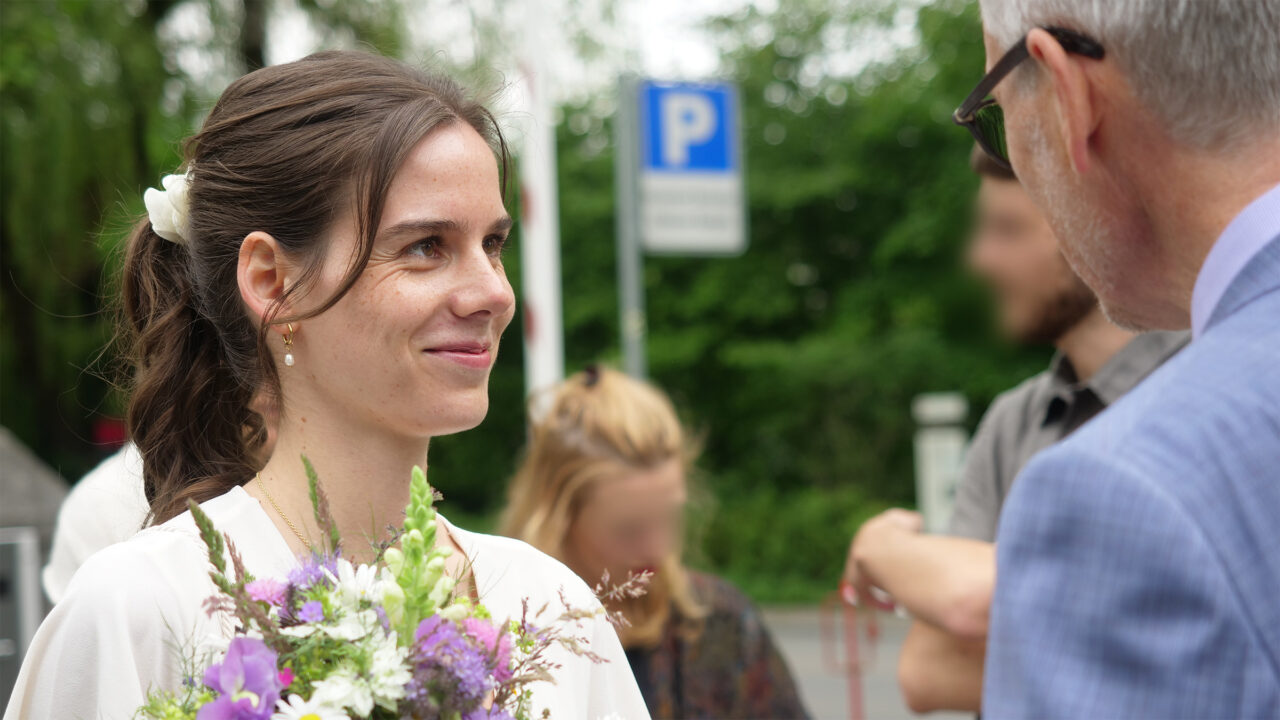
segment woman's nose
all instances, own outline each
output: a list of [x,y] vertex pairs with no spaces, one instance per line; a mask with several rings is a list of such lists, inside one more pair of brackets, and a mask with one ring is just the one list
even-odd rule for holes
[[452,299],[455,314],[461,317],[469,317],[479,314],[484,314],[500,316],[508,312],[514,304],[514,295],[501,263],[483,251],[468,252],[456,266],[459,277]]

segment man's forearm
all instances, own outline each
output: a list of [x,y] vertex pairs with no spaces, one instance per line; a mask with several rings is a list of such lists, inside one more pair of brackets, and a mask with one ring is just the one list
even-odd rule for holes
[[855,546],[855,557],[861,571],[870,583],[886,591],[913,615],[961,637],[975,639],[985,636],[991,597],[994,591],[996,566],[994,545],[971,539],[917,534],[888,527],[872,529],[872,535],[859,538]]
[[985,643],[980,640],[962,640],[936,627],[921,621],[914,621],[911,626],[902,649],[898,666],[899,685],[906,703],[913,712],[924,713],[942,710],[958,710],[976,712],[980,711],[985,653]]

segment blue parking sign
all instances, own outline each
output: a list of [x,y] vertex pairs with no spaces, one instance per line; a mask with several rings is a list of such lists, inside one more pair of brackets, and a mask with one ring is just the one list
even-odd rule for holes
[[727,84],[668,83],[649,81],[639,87],[641,158],[645,171],[691,173],[733,173],[739,170],[736,87]]

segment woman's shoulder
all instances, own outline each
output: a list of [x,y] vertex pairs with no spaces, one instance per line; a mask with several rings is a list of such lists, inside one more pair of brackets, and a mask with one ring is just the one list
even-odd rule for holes
[[72,607],[82,604],[100,609],[113,608],[128,616],[137,615],[143,617],[158,610],[167,616],[180,611],[185,606],[181,601],[182,592],[207,577],[207,563],[204,559],[203,545],[193,523],[172,522],[144,529],[127,540],[106,547],[92,554],[74,574],[58,607]]
[[[191,512],[187,511],[160,524],[145,528],[126,540],[106,547],[89,556],[72,577],[65,598],[58,604],[84,602],[100,605],[105,598],[115,598],[130,606],[148,608],[158,604],[173,605],[166,610],[198,615],[203,597],[193,599],[193,593],[206,593],[210,589],[208,552]],[[202,503],[201,507],[212,519],[216,528],[234,538],[244,537],[245,523],[238,519],[246,494],[240,499],[233,491]]]
[[539,604],[563,599],[574,607],[586,609],[599,605],[597,597],[587,583],[559,560],[522,541],[507,537],[466,531],[450,524],[450,531],[454,533],[472,565],[482,599],[489,592],[500,592],[508,588],[520,589],[531,604]]

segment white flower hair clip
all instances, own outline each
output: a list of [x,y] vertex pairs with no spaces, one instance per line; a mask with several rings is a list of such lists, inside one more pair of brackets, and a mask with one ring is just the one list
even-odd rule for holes
[[164,176],[161,182],[163,190],[148,188],[144,193],[144,201],[153,230],[163,239],[181,245],[186,245],[190,236],[190,230],[188,224],[188,204],[189,170],[188,174]]

